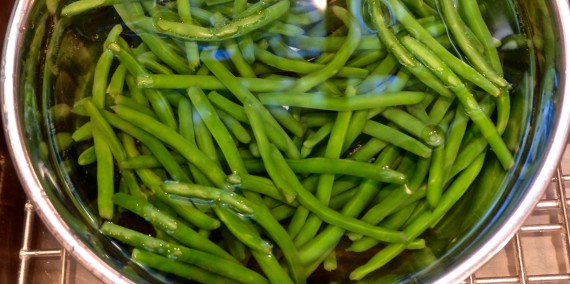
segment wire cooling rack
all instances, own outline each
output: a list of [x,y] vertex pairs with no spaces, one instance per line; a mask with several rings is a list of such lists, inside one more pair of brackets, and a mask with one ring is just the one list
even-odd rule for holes
[[[567,187],[570,188],[570,149],[567,149],[551,183],[544,196],[534,210],[531,216],[504,249],[474,274],[467,278],[463,283],[570,283],[570,236],[569,217],[570,200],[567,196]],[[17,283],[101,283],[71,257],[67,253],[48,232],[41,222],[33,222],[36,217],[32,205],[27,202],[24,208],[24,229],[22,247],[20,251],[20,269]]]

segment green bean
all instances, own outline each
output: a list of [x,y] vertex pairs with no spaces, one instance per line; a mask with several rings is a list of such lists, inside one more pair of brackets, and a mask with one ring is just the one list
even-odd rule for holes
[[251,214],[253,210],[248,202],[242,197],[233,192],[212,187],[195,184],[191,184],[175,182],[168,182],[161,185],[165,192],[176,195],[215,201],[218,202],[226,203],[245,214]]
[[114,58],[113,51],[105,50],[97,62],[95,69],[93,88],[92,92],[93,96],[93,101],[98,108],[102,109],[105,105],[105,98],[108,78],[112,62]]
[[92,138],[92,129],[91,122],[87,122],[73,132],[71,137],[75,142],[79,142],[88,140]]
[[243,217],[238,216],[235,212],[222,204],[218,205],[214,203],[213,208],[215,213],[226,226],[233,234],[237,238],[252,250],[265,254],[271,253],[272,249],[272,245],[267,241],[262,239],[257,230],[249,221]]
[[[301,151],[302,157],[307,157],[310,153],[310,152],[314,147],[331,133],[333,126],[333,121],[322,126],[315,132],[307,137],[307,138],[303,143],[303,147]],[[305,150],[305,154],[303,154],[303,150]]]
[[368,121],[363,129],[363,133],[364,133],[383,141],[389,143],[413,153],[421,157],[427,158],[431,156],[432,150],[427,146],[415,139],[389,126],[376,122],[372,121]]
[[[380,223],[380,225],[388,228],[397,230],[401,228],[405,223],[409,219],[417,205],[419,201],[405,206],[399,211],[395,212]],[[369,238],[364,238],[352,243],[346,250],[352,252],[364,252],[370,249],[378,244],[376,240]]]
[[178,114],[179,128],[179,132],[184,138],[194,144],[196,140],[195,137],[195,132],[193,122],[193,111],[192,106],[190,100],[184,99],[179,102],[178,108]]
[[161,33],[187,40],[202,41],[218,41],[242,36],[265,26],[274,21],[286,13],[289,7],[289,1],[282,0],[268,7],[261,13],[251,15],[243,18],[239,17],[228,23],[215,27],[207,28],[187,23],[174,22],[159,18],[154,19],[155,28]]
[[351,67],[361,68],[367,65],[372,64],[385,57],[386,53],[384,51],[376,50],[378,51],[374,50],[376,51],[362,52],[356,56],[355,56],[347,62],[346,66]]
[[120,64],[116,69],[112,76],[107,89],[107,93],[112,97],[122,94],[124,89],[125,80],[127,72],[126,66]]
[[104,235],[111,237],[136,248],[158,254],[166,257],[175,258],[180,261],[194,265],[213,272],[223,276],[240,282],[257,283],[267,283],[267,280],[255,272],[237,263],[202,251],[189,248],[173,243],[160,240],[124,227],[119,226],[112,223],[106,222],[99,228]]
[[[465,19],[466,22],[484,48],[484,53],[492,67],[498,75],[502,75],[503,72],[501,63],[493,37],[482,16],[477,1],[470,0],[468,1],[463,1],[458,7],[463,11],[462,15]],[[469,13],[465,13],[465,11],[470,11]]]
[[228,129],[239,142],[246,144],[250,143],[252,139],[248,131],[241,125],[239,121],[232,116],[228,114],[222,110],[215,110],[220,118]]
[[244,165],[236,145],[233,141],[231,135],[223,123],[218,116],[216,111],[202,90],[195,87],[191,87],[186,91],[195,106],[197,111],[200,115],[214,138],[220,147],[232,171],[237,173],[246,172]]
[[[189,41],[185,41],[184,45],[186,53],[186,58],[188,62],[188,66],[191,71],[193,71],[200,65],[198,45],[196,42]],[[193,14],[193,8],[190,4],[190,1],[176,1],[178,13],[182,22],[189,23],[193,23],[194,21],[192,14]]]
[[157,61],[159,60],[153,52],[149,51],[150,52],[143,53],[137,56],[137,59],[143,67],[153,73],[163,74],[170,75],[174,74],[174,70],[173,72],[169,67],[164,65]]
[[466,112],[464,111],[462,106],[458,106],[458,107],[455,113],[455,117],[448,129],[447,134],[445,149],[445,154],[444,158],[445,164],[445,176],[447,177],[451,170],[452,165],[454,164],[460,149],[461,145],[461,141],[463,140],[469,119]]
[[148,98],[146,98],[141,88],[139,88],[136,84],[134,77],[128,74],[127,73],[126,79],[126,83],[129,90],[130,96],[133,100],[140,104],[144,106],[148,106]]
[[275,186],[273,182],[269,179],[263,177],[246,174],[233,174],[228,177],[228,182],[239,187],[243,189],[248,190],[262,194],[270,197],[277,200],[285,201],[283,197]]
[[256,75],[253,70],[249,63],[245,60],[240,51],[237,42],[232,39],[231,40],[227,40],[223,42],[224,45],[231,61],[232,61],[238,72],[242,78],[256,78]]
[[274,34],[288,36],[293,36],[302,35],[304,34],[304,30],[300,27],[286,23],[277,20],[272,23],[262,28],[261,30],[269,34]]
[[324,16],[324,12],[318,9],[317,9],[303,13],[288,13],[285,17],[285,22],[291,24],[299,26],[304,26],[316,23],[317,22],[322,20]]
[[392,14],[408,31],[412,35],[426,45],[438,56],[453,70],[459,74],[460,76],[478,86],[492,95],[496,96],[500,94],[500,90],[490,81],[466,63],[453,55],[427,32],[413,17],[399,0],[381,0],[392,8]]
[[280,153],[272,153],[272,147],[277,147],[271,144],[270,144],[265,130],[259,114],[253,110],[251,105],[245,105],[246,113],[251,124],[252,128],[257,144],[252,143],[249,145],[258,145],[259,149],[258,149],[264,165],[268,174],[274,182],[287,202],[292,203],[296,197],[296,193],[289,183],[280,173],[276,163],[274,161],[274,156],[280,156]]
[[214,184],[221,186],[224,185],[225,175],[219,167],[203,153],[199,150],[194,145],[187,143],[185,139],[179,134],[150,117],[122,106],[114,106],[113,108],[117,115],[143,130],[153,133],[155,137],[171,146],[175,149],[191,163],[198,167],[202,173],[206,175]]
[[[249,35],[245,35],[238,38],[238,46],[241,52],[243,57],[247,63],[251,64],[255,62],[254,45],[255,47],[252,37]],[[239,1],[234,1],[237,2]]]
[[[479,173],[483,165],[485,154],[481,154],[474,163],[469,166],[469,170],[464,171],[452,184],[443,195],[438,205],[433,212],[428,211],[415,218],[404,230],[411,238],[415,238],[422,233],[440,219],[453,205],[463,194],[469,187],[475,178]],[[375,255],[365,264],[355,269],[350,275],[350,280],[360,280],[371,272],[381,267],[399,254],[406,248],[405,244],[394,243],[396,244],[391,244],[384,248]]]
[[[302,74],[308,73],[323,69],[326,65],[312,63],[304,61],[299,61],[282,57],[275,55],[268,51],[256,46],[255,49],[255,53],[256,59],[270,66],[277,68],[281,70],[294,72]],[[357,68],[351,67],[342,67],[335,76],[344,77],[355,77],[362,78],[368,76],[368,71],[364,69]]]
[[341,174],[357,176],[365,178],[369,178],[384,182],[402,184],[406,182],[406,176],[391,169],[388,169],[362,162],[345,159],[315,158],[306,158],[308,159],[294,160],[287,160],[287,163],[295,173],[309,173],[332,174]]
[[231,116],[241,122],[248,122],[248,119],[243,107],[225,97],[217,92],[213,91],[208,94],[208,99],[215,105],[222,110],[226,112]]
[[[319,257],[325,256],[329,252],[333,250],[346,231],[342,228],[334,226],[328,226],[324,231],[301,247],[301,253],[300,258],[304,265],[308,265],[314,262],[318,262]],[[341,212],[344,216],[353,217],[357,217],[377,191],[378,182],[371,180],[365,180],[360,186],[355,196],[344,207]],[[399,154],[398,149],[391,146],[381,154],[376,162],[377,166],[388,166],[392,164]]]
[[[161,186],[169,193],[221,201],[247,214],[252,214],[252,218],[262,225],[267,232],[282,249],[286,254],[290,267],[294,270],[294,274],[298,273],[299,265],[296,255],[296,250],[291,241],[286,238],[282,234],[284,230],[275,220],[270,217],[270,212],[265,207],[260,205],[260,202],[255,202],[255,197],[250,195],[247,199],[240,196],[230,191],[224,190],[192,184],[172,183],[166,183]],[[298,281],[298,275],[296,275]]]
[[306,190],[296,177],[294,173],[280,154],[276,148],[271,151],[276,154],[272,156],[278,165],[282,175],[289,181],[297,192],[297,200],[305,207],[315,214],[325,222],[337,226],[341,227],[347,230],[367,235],[379,240],[389,242],[396,242],[405,241],[406,237],[398,232],[378,227],[371,226],[357,219],[347,217],[323,205],[312,195]]
[[89,146],[91,147],[86,148],[79,156],[77,160],[78,164],[83,166],[88,165],[94,163],[97,159],[96,155],[95,148],[94,146]]
[[[343,146],[342,142],[345,140],[345,136],[352,116],[352,111],[347,111],[343,112],[339,112],[333,125],[325,151],[324,157],[334,159],[339,158],[342,152]],[[319,176],[319,181],[317,185],[316,196],[321,203],[325,205],[329,203],[332,193],[332,189],[335,177],[335,174],[324,174]],[[320,227],[322,222],[318,217],[311,215],[307,220],[304,227],[295,239],[295,244],[299,246],[314,237]],[[347,94],[348,98],[355,95],[355,89],[352,87],[352,93]]]
[[[282,37],[279,35],[275,35],[270,38],[268,42],[271,48],[276,55],[280,58],[284,57],[285,58],[292,59],[299,62],[305,62],[304,58],[297,52],[293,49],[286,45],[283,41]],[[255,52],[255,45],[252,45],[253,49],[253,52]]]
[[128,0],[96,0],[94,1],[82,0],[80,1],[73,2],[63,7],[60,13],[63,16],[74,16],[96,9],[107,6],[111,6],[116,4],[120,4]]
[[226,259],[237,262],[233,257],[220,247],[208,239],[203,237],[186,225],[178,220],[158,209],[150,203],[143,199],[122,193],[116,193],[113,198],[113,202],[117,205],[130,211],[142,217],[159,229],[186,246],[207,252]]
[[382,62],[377,65],[374,69],[357,87],[357,93],[362,93],[369,92],[373,90],[384,82],[391,77],[392,71],[396,69],[397,62],[395,57],[391,55],[387,55]]
[[371,137],[367,142],[360,146],[359,146],[349,154],[348,158],[353,160],[363,162],[367,162],[379,153],[383,149],[389,144],[383,141],[373,137]]
[[[166,124],[171,128],[176,129],[176,121],[173,114],[171,109],[165,99],[160,92],[153,90],[145,90],[145,95],[148,99],[160,120]],[[122,64],[124,64],[131,74],[136,75],[146,74],[147,72],[133,56],[130,52],[120,45],[120,44],[112,42],[106,47],[109,49],[118,57]]]
[[[158,199],[165,203],[170,205],[179,215],[181,217],[200,228],[208,230],[212,230],[218,228],[220,224],[219,220],[213,218],[198,210],[191,204],[184,203],[174,199],[169,198],[165,192],[161,188],[162,181],[153,171],[142,169],[138,169],[136,172],[146,186],[150,188]],[[123,135],[122,138],[123,144],[128,155],[131,159],[140,155],[136,148],[134,139],[128,135]],[[107,116],[110,120],[119,122],[120,120],[109,113]]]
[[[419,190],[421,183],[423,182],[429,171],[430,165],[430,159],[421,159],[415,162],[418,164],[414,167],[414,161],[408,156],[405,157],[398,168],[398,170],[412,176],[408,184],[402,186],[398,186],[392,190],[390,190],[388,195],[371,208],[362,216],[361,220],[371,224],[378,224],[385,218],[401,207],[410,202],[417,200],[425,195],[425,191]],[[354,241],[359,240],[362,236],[350,233],[349,237]]]
[[413,116],[406,112],[400,109],[393,107],[389,107],[384,110],[381,114],[390,121],[404,130],[416,137],[420,139],[426,144],[433,147],[437,147],[443,143],[445,133],[442,128],[435,124],[427,124],[417,119]]
[[147,46],[151,50],[166,64],[179,73],[186,74],[190,72],[190,68],[186,65],[187,61],[168,45],[158,34],[146,32],[144,31],[150,29],[146,26],[152,26],[152,22],[148,21],[145,22],[143,17],[144,13],[143,9],[140,3],[136,2],[129,2],[121,5],[115,5],[115,9],[130,29],[136,32]]
[[92,130],[97,127],[103,136],[106,143],[109,147],[112,153],[116,160],[120,162],[126,158],[126,154],[123,149],[121,144],[108,122],[102,117],[101,112],[90,100],[86,100],[84,103],[85,108],[89,115],[91,119]]
[[409,48],[430,68],[434,70],[442,70],[442,73],[437,73],[454,91],[457,97],[462,104],[465,110],[471,119],[477,126],[491,147],[491,148],[505,169],[511,168],[514,162],[512,155],[501,137],[492,121],[482,111],[473,96],[452,70],[439,60],[423,45],[411,37],[404,37],[402,42]]
[[240,241],[225,227],[221,227],[220,230],[221,237],[223,238],[223,242],[229,253],[237,260],[242,263],[247,263],[248,259],[250,255],[250,252],[246,250],[246,246]]
[[[323,52],[337,52],[342,44],[348,38],[341,36],[315,37],[302,36],[297,36],[293,37],[286,37],[285,39],[287,44],[293,47],[303,50],[313,50]],[[356,50],[368,50],[366,51],[378,50],[382,51],[386,49],[385,48],[380,41],[377,36],[373,36],[363,35],[361,39],[356,48]]]
[[306,108],[310,108],[322,110],[343,111],[347,111],[367,109],[390,106],[413,104],[421,102],[425,98],[425,93],[419,92],[405,92],[383,93],[372,92],[355,96],[345,97],[332,97],[317,93],[287,92],[279,93],[263,93],[258,95],[259,100],[264,104],[269,105],[283,105]]
[[[123,169],[144,169],[161,167],[162,165],[160,161],[153,155],[138,155],[140,156],[132,157],[128,158],[123,161],[119,163],[119,167]],[[181,164],[186,162],[185,158],[181,156],[176,154],[172,154],[172,156],[176,162]]]
[[114,103],[117,105],[123,105],[130,108],[150,116],[155,117],[155,113],[151,110],[145,106],[128,97],[118,95],[113,97]]
[[382,42],[400,63],[405,68],[411,73],[415,75],[418,79],[441,95],[447,97],[452,97],[452,94],[433,73],[422,64],[405,49],[393,33],[387,27],[383,17],[379,1],[373,0],[369,0],[375,25],[377,29],[378,35]]
[[114,192],[114,166],[112,154],[103,130],[100,129],[100,126],[94,123],[93,132],[95,147],[95,153],[97,160],[97,203],[99,215],[102,219],[113,220],[114,208],[112,199]]
[[133,261],[145,266],[161,271],[174,274],[193,281],[198,281],[204,283],[240,283],[236,281],[207,271],[193,265],[185,264],[181,262],[149,252],[139,249],[134,249],[131,254]]
[[228,70],[218,61],[214,58],[212,52],[204,51],[201,56],[202,60],[210,69],[230,90],[234,96],[245,105],[250,105],[253,109],[253,111],[259,112],[259,113],[265,122],[268,136],[275,145],[281,150],[287,153],[288,157],[296,158],[300,157],[300,153],[290,138],[287,134],[274,119],[269,112],[252,93],[242,86],[229,70]]
[[422,17],[426,17],[434,15],[436,15],[437,12],[431,7],[423,2],[423,0],[403,0],[404,3],[413,11],[418,15]]
[[[484,55],[477,50],[471,42],[474,42],[469,38],[470,33],[466,32],[468,29],[455,7],[453,0],[437,0],[441,9],[444,20],[451,33],[454,37],[456,42],[474,67],[493,83],[500,87],[508,87],[508,82],[503,77],[496,72]],[[474,10],[479,11],[479,8]]]
[[355,18],[346,10],[338,6],[332,6],[332,12],[348,27],[349,31],[346,40],[339,49],[332,60],[322,69],[310,73],[297,80],[293,87],[293,91],[298,92],[305,92],[335,75],[344,65],[348,60],[351,55],[356,49],[361,36],[360,33],[360,28]]
[[302,137],[305,131],[305,127],[291,115],[288,110],[283,107],[279,106],[271,106],[267,108],[273,116],[284,128],[288,130],[297,137]]

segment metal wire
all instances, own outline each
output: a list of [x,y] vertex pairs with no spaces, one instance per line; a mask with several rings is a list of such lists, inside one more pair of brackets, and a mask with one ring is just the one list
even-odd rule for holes
[[[531,274],[528,269],[528,261],[525,255],[528,248],[524,244],[525,239],[532,238],[534,234],[549,234],[553,236],[558,235],[562,238],[563,247],[567,263],[562,265],[570,266],[570,238],[570,228],[568,220],[570,201],[567,196],[565,182],[570,181],[570,173],[564,174],[560,165],[553,179],[553,185],[548,189],[544,199],[538,203],[533,214],[551,210],[558,215],[557,220],[541,224],[525,224],[515,235],[511,242],[504,250],[507,251],[509,246],[514,249],[508,251],[515,260],[516,268],[514,273],[507,271],[500,275],[491,277],[478,277],[478,271],[467,278],[463,283],[474,284],[493,284],[516,283],[524,284],[535,283],[570,283],[570,271],[553,274]],[[62,249],[32,249],[32,240],[35,215],[31,203],[26,203],[24,208],[25,212],[23,242],[20,252],[20,267],[18,279],[19,284],[28,283],[30,262],[32,258],[37,258],[60,257],[59,284],[71,283],[72,272],[68,270],[68,259],[67,252]]]

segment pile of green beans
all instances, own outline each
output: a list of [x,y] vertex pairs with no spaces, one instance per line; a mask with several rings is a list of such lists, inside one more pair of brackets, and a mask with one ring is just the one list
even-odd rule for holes
[[[427,247],[421,234],[438,223],[470,187],[479,174],[486,159],[496,159],[505,170],[514,166],[513,154],[501,137],[509,120],[509,84],[503,76],[503,68],[496,44],[474,0],[415,0],[371,0],[333,1],[318,7],[315,2],[299,0],[248,1],[244,0],[182,0],[159,2],[148,0],[78,0],[56,11],[62,19],[87,16],[100,10],[113,11],[121,20],[97,44],[101,52],[90,72],[88,95],[74,102],[71,117],[81,122],[73,133],[58,133],[61,148],[76,144],[78,164],[85,167],[96,166],[97,197],[95,201],[103,234],[129,247],[135,263],[194,281],[212,283],[305,283],[316,269],[335,270],[344,254],[362,255],[362,264],[344,276],[344,280],[361,280],[405,251]],[[139,215],[152,233],[140,232],[125,221]],[[54,115],[67,108],[54,106]],[[460,15],[468,9],[469,17]]]

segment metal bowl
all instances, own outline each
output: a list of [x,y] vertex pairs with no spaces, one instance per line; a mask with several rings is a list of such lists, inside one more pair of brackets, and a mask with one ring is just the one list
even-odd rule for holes
[[[494,17],[492,12],[488,13],[496,28],[494,32],[498,39],[509,33],[512,22],[521,23],[528,40],[526,49],[513,51],[510,58],[512,64],[525,64],[525,68],[534,72],[520,74],[521,88],[513,99],[528,96],[529,100],[518,105],[512,123],[523,125],[522,132],[516,133],[517,165],[506,173],[501,180],[488,180],[483,173],[478,183],[479,188],[491,187],[495,189],[493,196],[479,196],[473,199],[482,203],[477,207],[476,218],[457,220],[462,208],[471,208],[467,197],[462,206],[456,206],[452,212],[455,217],[442,220],[439,230],[454,233],[446,238],[436,240],[445,242],[434,260],[409,273],[392,278],[394,282],[432,282],[449,283],[461,281],[488,260],[504,246],[522,224],[540,198],[551,179],[566,144],[570,122],[570,12],[568,0],[540,1],[523,0],[513,3],[505,1],[518,14],[511,18]],[[129,264],[128,257],[121,248],[98,232],[98,220],[88,209],[85,198],[75,186],[73,178],[60,170],[66,165],[57,164],[49,153],[53,143],[51,136],[52,118],[42,110],[54,102],[41,91],[54,82],[42,75],[43,60],[51,60],[44,51],[45,40],[65,21],[56,21],[50,17],[45,0],[20,0],[14,9],[3,52],[1,78],[2,117],[8,146],[24,189],[41,217],[59,241],[86,267],[103,280],[116,283],[167,281],[163,275]],[[66,52],[89,59],[90,54],[76,47],[82,42],[70,42],[67,47],[56,46],[48,48],[67,48]],[[92,27],[100,27],[100,18],[82,22]],[[79,72],[85,66],[72,66]],[[485,1],[497,5],[500,1]],[[469,226],[456,226],[459,222]],[[490,165],[484,170],[493,171]]]

